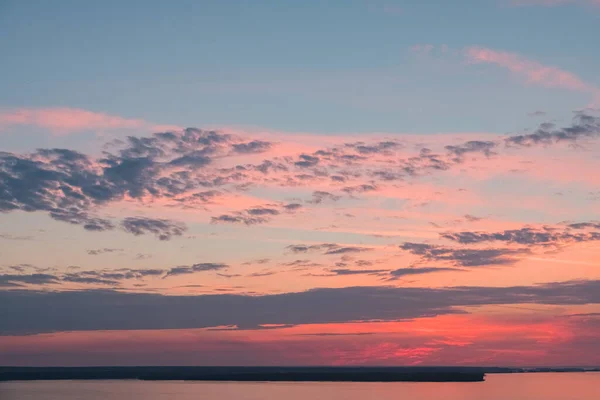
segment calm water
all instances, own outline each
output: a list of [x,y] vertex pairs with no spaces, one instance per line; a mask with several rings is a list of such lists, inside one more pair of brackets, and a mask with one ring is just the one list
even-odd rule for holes
[[485,382],[474,383],[260,383],[200,382],[153,382],[131,381],[62,381],[12,382],[0,383],[0,400],[69,400],[76,399],[95,400],[116,399],[139,400],[195,400],[210,399],[225,400],[229,399],[242,400],[321,400],[362,400],[366,399],[447,400],[600,400],[600,373],[538,373],[526,374],[487,375]]

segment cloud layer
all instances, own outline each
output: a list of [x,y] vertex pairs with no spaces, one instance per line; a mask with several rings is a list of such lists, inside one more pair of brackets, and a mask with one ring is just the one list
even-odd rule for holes
[[[287,325],[343,322],[373,320],[390,321],[448,314],[465,313],[460,307],[496,304],[534,304],[565,305],[600,304],[600,281],[575,281],[520,287],[461,287],[441,288],[351,287],[335,289],[315,289],[304,292],[259,296],[228,295],[184,296],[168,296],[149,294],[122,293],[109,291],[53,292],[14,291],[0,293],[0,318],[4,322],[0,328],[0,334],[26,334],[61,331],[101,330],[173,329],[229,326],[234,325],[240,328],[255,328],[265,324],[282,324]],[[30,310],[25,315],[19,310]],[[164,314],[167,318],[155,318]]]
[[268,202],[248,199],[244,208],[220,207],[224,212],[212,215],[209,222],[251,225],[262,224],[327,203],[334,203],[343,198],[354,199],[392,191],[397,184],[429,179],[433,176],[462,168],[474,159],[483,164],[496,158],[501,159],[508,150],[565,143],[585,146],[585,141],[595,139],[600,135],[600,118],[590,113],[577,113],[570,126],[561,127],[548,123],[541,124],[535,131],[493,140],[470,140],[452,144],[437,145],[438,151],[422,145],[411,151],[401,140],[383,140],[348,142],[321,148],[317,147],[309,154],[303,151],[281,155],[278,149],[282,145],[272,141],[192,128],[158,133],[148,137],[132,137],[111,144],[118,150],[107,151],[99,158],[68,149],[41,149],[29,154],[0,153],[0,212],[43,212],[56,220],[78,225],[89,231],[105,231],[120,228],[135,235],[151,234],[163,241],[183,235],[187,228],[183,223],[169,219],[129,216],[119,222],[103,214],[105,208],[126,202],[142,205],[157,202],[172,208],[204,208],[225,205],[252,188],[312,188],[312,198],[289,202]]

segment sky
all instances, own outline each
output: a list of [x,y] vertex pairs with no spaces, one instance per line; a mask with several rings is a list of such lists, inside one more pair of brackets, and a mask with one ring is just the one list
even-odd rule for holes
[[600,366],[600,341],[600,53],[595,51],[600,33],[600,1],[594,0],[326,1],[70,1],[0,0],[0,365],[403,365]]

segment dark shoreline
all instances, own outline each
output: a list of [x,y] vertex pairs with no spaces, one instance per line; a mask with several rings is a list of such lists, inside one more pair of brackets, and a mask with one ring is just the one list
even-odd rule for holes
[[173,380],[196,381],[229,381],[324,382],[484,382],[485,371],[481,368],[389,367],[233,367],[0,367],[0,381],[70,380],[132,380],[164,381]]
[[254,381],[291,382],[483,382],[486,374],[557,372],[585,372],[600,371],[600,368],[575,368],[571,367],[539,368],[466,367],[188,367],[176,366],[154,367],[0,367],[0,381],[80,380],[136,380],[159,381],[235,381],[250,382]]

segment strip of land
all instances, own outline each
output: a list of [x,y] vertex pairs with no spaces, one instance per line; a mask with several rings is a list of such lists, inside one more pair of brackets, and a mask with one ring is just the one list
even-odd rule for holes
[[129,379],[158,381],[175,380],[198,381],[286,381],[307,382],[311,381],[350,382],[478,382],[484,380],[484,371],[479,368],[441,368],[425,367],[421,368],[399,367],[381,368],[373,367],[0,367],[0,381],[65,380],[118,380]]
[[161,367],[0,367],[0,381],[68,380],[137,380],[160,381],[176,380],[187,381],[260,381],[333,382],[480,382],[484,380],[485,374],[504,373],[569,372],[583,372],[600,371],[600,368],[580,368],[576,367],[560,368],[512,368],[490,367],[198,367],[165,366]]

